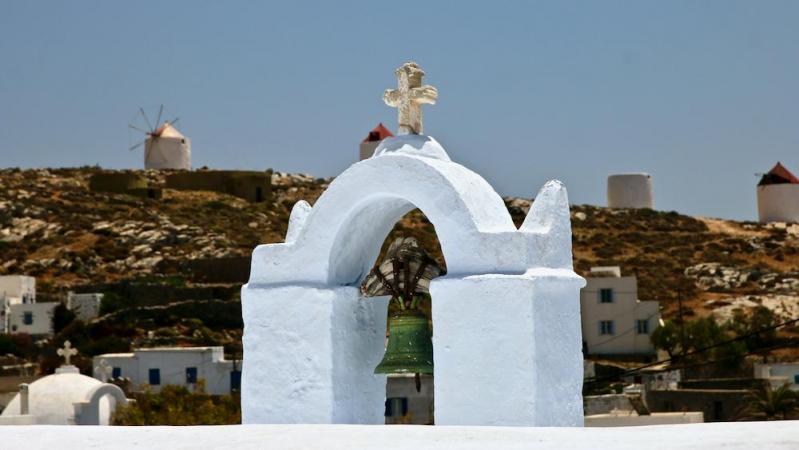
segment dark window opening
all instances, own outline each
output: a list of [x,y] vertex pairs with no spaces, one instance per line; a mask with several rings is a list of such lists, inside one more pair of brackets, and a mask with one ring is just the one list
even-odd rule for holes
[[256,187],[255,194],[255,200],[256,202],[260,202],[264,201],[263,196],[263,192],[262,187],[258,186],[260,187]]
[[600,290],[600,302],[603,303],[613,303],[613,290],[609,288],[603,288],[601,289]]
[[152,385],[160,385],[160,369],[156,368],[151,368],[148,373],[149,377],[149,384]]
[[28,325],[32,325],[33,323],[33,313],[31,312],[24,312],[23,317],[23,324]]
[[241,371],[237,370],[235,370],[230,373],[231,392],[232,391],[239,391],[241,388]]
[[187,367],[186,370],[186,383],[189,384],[196,384],[197,382],[197,368],[195,367]]
[[119,367],[113,367],[112,370],[112,378],[115,379],[121,378],[121,368]]

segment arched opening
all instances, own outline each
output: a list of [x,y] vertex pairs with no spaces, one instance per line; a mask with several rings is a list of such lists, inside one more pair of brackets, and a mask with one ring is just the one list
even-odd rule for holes
[[87,401],[81,405],[79,424],[86,425],[110,425],[112,415],[117,407],[127,405],[128,401],[123,392],[118,386],[106,383],[95,387],[88,395]]
[[[388,374],[386,382],[385,409],[385,424],[435,425],[434,408],[434,374],[421,374],[407,373],[405,374]],[[388,248],[400,238],[413,238],[424,252],[433,259],[433,263],[446,271],[446,262],[434,226],[420,209],[414,209],[401,217],[394,225],[383,241],[378,254],[372,266],[372,271],[377,270],[379,265],[386,260]],[[431,305],[433,298],[429,295],[420,295],[417,309],[425,317],[432,336],[434,330]],[[397,302],[390,302],[387,311],[387,324],[390,324],[392,316],[400,312]],[[386,334],[386,342],[390,339],[391,328],[387,325]]]

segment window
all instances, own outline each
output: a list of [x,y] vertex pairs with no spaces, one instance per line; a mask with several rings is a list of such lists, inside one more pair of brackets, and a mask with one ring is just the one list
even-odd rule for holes
[[613,303],[613,289],[609,288],[603,288],[599,290],[600,298],[600,303]]
[[403,397],[394,397],[386,399],[385,404],[385,417],[398,417],[405,416],[408,412],[408,399]]
[[637,334],[642,335],[649,334],[649,324],[648,320],[644,319],[645,320],[637,320],[636,322],[636,326]]
[[794,384],[799,384],[799,374],[795,374],[797,375],[794,375]]
[[231,391],[239,391],[241,388],[241,371],[237,370],[233,370],[230,374]]
[[602,335],[611,335],[615,334],[614,326],[614,322],[611,320],[604,320],[599,322],[599,334]]
[[160,369],[156,368],[152,368],[150,369],[149,370],[149,384],[152,385],[160,385]]
[[196,384],[197,382],[197,368],[195,367],[187,367],[186,370],[186,383],[189,384]]
[[33,323],[33,313],[28,311],[27,311],[23,313],[23,324],[28,325],[32,325]]
[[724,419],[723,408],[723,403],[720,401],[714,401],[714,420],[720,421]]
[[121,368],[119,367],[113,367],[112,370],[112,378],[115,379],[121,378]]

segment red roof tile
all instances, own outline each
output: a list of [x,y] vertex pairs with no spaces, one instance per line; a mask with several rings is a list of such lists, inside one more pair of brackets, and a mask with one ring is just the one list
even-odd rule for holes
[[368,142],[381,141],[388,137],[392,137],[393,135],[388,129],[384,127],[382,123],[379,123],[374,129],[370,131],[366,138],[362,142]]
[[759,185],[778,184],[799,184],[799,179],[781,164],[778,162],[772,169],[761,178]]

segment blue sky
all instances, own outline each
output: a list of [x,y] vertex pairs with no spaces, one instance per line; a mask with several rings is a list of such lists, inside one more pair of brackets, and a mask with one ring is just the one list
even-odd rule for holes
[[192,139],[194,167],[281,170],[333,177],[356,159],[358,143],[378,121],[396,129],[396,112],[381,102],[382,91],[395,85],[393,70],[406,60],[417,60],[428,74],[425,81],[439,88],[439,104],[425,109],[425,131],[440,140],[453,158],[482,174],[501,194],[531,197],[547,179],[558,178],[566,182],[572,202],[605,205],[605,177],[612,172],[647,171],[654,175],[656,207],[690,214],[754,220],[756,173],[768,170],[778,159],[799,173],[799,1],[393,2],[133,2],[3,2],[0,17],[0,166],[53,167],[95,164],[111,168],[142,167],[142,151],[130,152],[128,125],[141,105],[152,110],[164,102],[170,114],[180,116],[179,128]]

